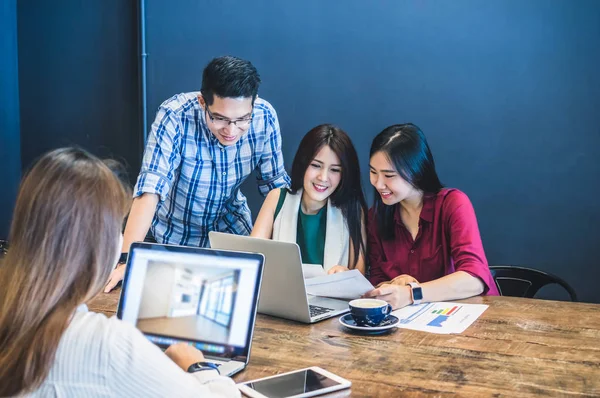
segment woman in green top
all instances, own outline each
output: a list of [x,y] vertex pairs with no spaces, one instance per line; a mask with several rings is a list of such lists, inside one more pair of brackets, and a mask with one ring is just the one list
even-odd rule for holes
[[367,209],[361,185],[359,161],[356,151],[348,135],[342,129],[325,123],[310,130],[302,140],[293,161],[291,177],[292,182],[291,189],[273,189],[267,196],[258,216],[251,236],[298,243],[300,247],[303,263],[321,264],[329,274],[355,268],[364,274],[365,270],[365,217]]

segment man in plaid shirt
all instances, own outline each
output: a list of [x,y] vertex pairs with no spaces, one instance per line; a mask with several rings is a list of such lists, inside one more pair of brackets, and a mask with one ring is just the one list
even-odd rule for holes
[[255,170],[259,190],[264,197],[272,189],[290,186],[290,180],[284,168],[279,125],[275,111],[267,101],[257,97],[260,78],[256,69],[250,62],[234,57],[226,56],[213,59],[204,69],[201,91],[175,95],[160,106],[149,135],[141,169],[134,191],[134,200],[125,230],[121,257],[104,290],[109,291],[123,278],[126,256],[132,242],[145,240],[148,230],[158,243],[205,247],[209,245],[208,231],[217,231],[248,235],[252,228],[251,214],[240,188],[243,181]]

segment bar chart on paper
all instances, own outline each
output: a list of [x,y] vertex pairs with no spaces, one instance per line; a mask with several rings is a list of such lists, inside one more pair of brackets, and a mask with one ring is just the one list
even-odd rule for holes
[[460,333],[465,330],[487,309],[488,305],[474,304],[461,304],[455,303],[442,302],[438,303],[429,303],[416,306],[409,306],[393,312],[394,315],[400,319],[398,327],[441,334]]
[[450,316],[456,313],[461,306],[452,306],[454,307],[433,310],[431,313],[437,315],[437,316],[426,325],[436,327],[443,327],[443,323],[448,320]]

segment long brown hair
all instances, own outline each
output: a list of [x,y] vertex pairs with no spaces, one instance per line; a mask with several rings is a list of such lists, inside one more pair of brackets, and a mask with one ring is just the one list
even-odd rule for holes
[[24,178],[19,190],[9,236],[10,248],[0,264],[0,396],[10,396],[35,390],[46,378],[52,366],[60,340],[76,308],[99,292],[106,282],[116,259],[122,223],[130,204],[127,190],[109,168],[99,159],[80,149],[62,148],[44,155]]

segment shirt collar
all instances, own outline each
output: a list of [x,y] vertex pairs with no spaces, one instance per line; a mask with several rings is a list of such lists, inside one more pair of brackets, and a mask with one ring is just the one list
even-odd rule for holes
[[[424,194],[423,199],[423,206],[420,215],[420,219],[421,219],[429,223],[433,222],[433,215],[434,211],[436,194]],[[401,216],[401,205],[398,203],[396,206],[396,210],[394,214],[394,221],[397,223],[403,224]]]

